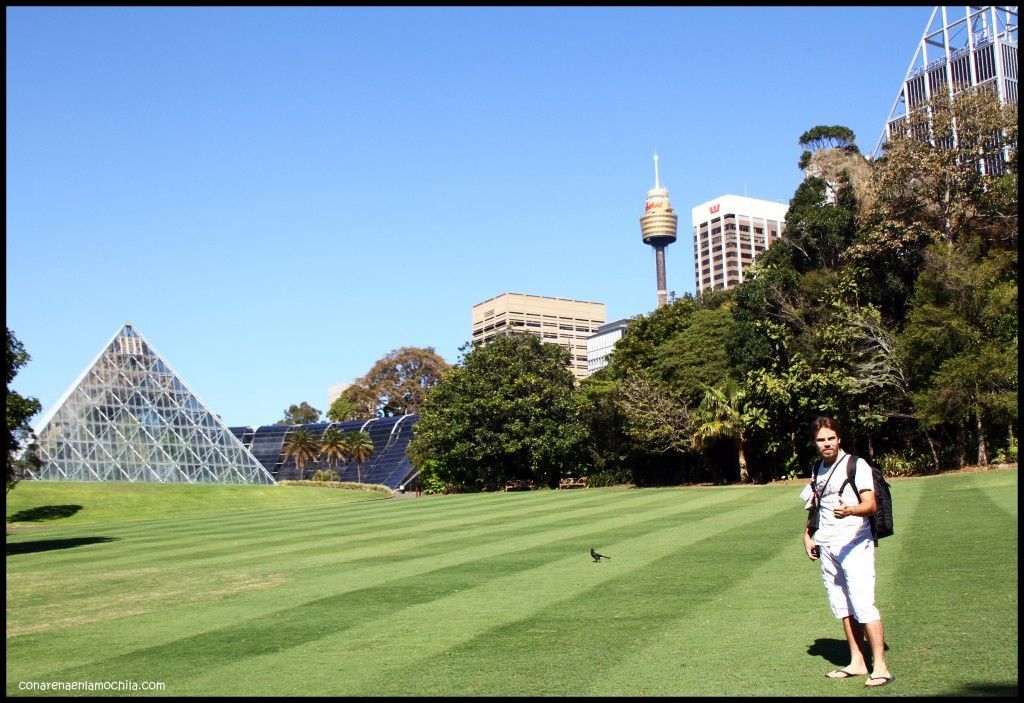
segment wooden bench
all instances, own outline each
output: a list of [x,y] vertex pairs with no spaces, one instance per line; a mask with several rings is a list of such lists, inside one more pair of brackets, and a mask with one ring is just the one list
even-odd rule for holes
[[531,490],[534,485],[532,481],[527,481],[518,480],[514,481],[510,481],[505,484],[504,492],[515,491]]
[[587,487],[587,480],[585,476],[583,477],[568,477],[560,479],[559,489],[572,488]]

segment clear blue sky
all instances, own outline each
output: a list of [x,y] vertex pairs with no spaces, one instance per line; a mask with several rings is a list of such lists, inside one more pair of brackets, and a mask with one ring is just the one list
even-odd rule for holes
[[32,356],[12,387],[41,401],[45,413],[124,322],[130,320],[202,399],[230,425],[272,424],[291,403],[305,401],[326,412],[328,387],[363,375],[378,358],[401,346],[431,347],[453,364],[470,335],[471,306],[505,291],[605,302],[609,321],[650,312],[656,305],[654,254],[641,240],[638,219],[653,178],[652,154],[659,153],[661,178],[680,217],[679,240],[666,251],[668,288],[680,295],[694,290],[690,208],[727,193],[788,202],[800,181],[798,137],[815,124],[841,124],[852,128],[865,154],[874,148],[930,14],[931,6],[891,7],[464,8],[234,7],[7,8],[7,323]]

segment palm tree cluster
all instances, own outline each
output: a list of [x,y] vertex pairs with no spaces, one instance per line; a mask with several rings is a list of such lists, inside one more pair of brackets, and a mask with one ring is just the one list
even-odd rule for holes
[[358,482],[362,483],[361,474],[361,466],[372,454],[374,450],[372,439],[366,432],[358,431],[345,432],[335,427],[329,427],[318,438],[310,430],[302,428],[289,432],[282,448],[283,457],[294,459],[299,481],[303,479],[307,465],[321,459],[326,461],[328,467],[333,470],[340,463],[356,461]]

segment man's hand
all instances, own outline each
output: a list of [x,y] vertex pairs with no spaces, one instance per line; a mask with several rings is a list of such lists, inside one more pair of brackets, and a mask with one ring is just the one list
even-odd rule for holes
[[811,538],[810,535],[805,532],[803,536],[804,540],[805,552],[809,559],[813,561],[819,558],[817,546]]

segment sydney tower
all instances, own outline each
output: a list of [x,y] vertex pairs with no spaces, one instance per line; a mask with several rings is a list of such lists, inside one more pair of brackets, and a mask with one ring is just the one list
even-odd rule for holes
[[655,187],[648,191],[644,211],[640,218],[641,229],[643,241],[654,248],[656,263],[657,289],[658,308],[667,303],[667,293],[665,267],[665,247],[676,241],[677,217],[668,198],[668,190],[660,186],[658,167],[659,158],[656,153],[654,157],[655,173]]

